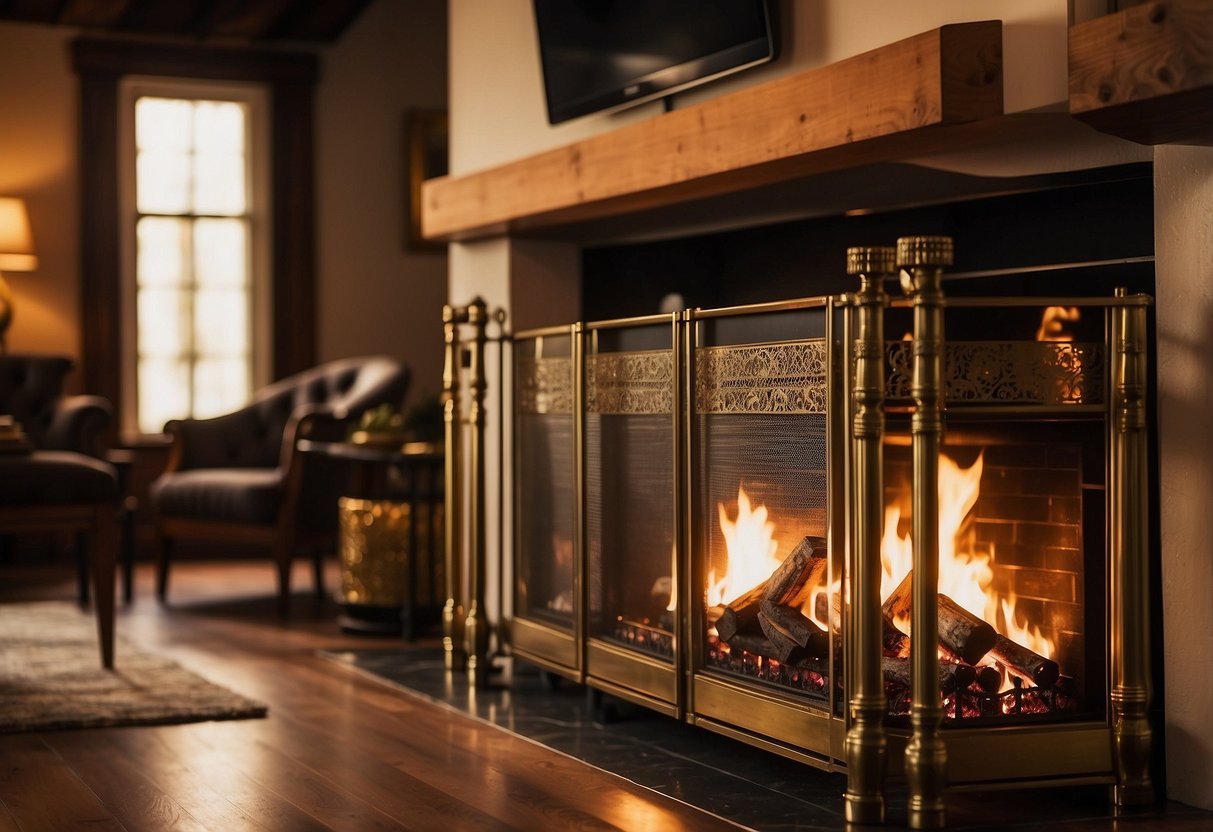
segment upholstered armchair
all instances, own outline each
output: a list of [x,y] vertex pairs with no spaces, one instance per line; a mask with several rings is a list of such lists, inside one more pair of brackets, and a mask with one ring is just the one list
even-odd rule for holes
[[73,365],[70,359],[56,356],[0,355],[0,413],[21,426],[6,433],[0,459],[0,538],[33,532],[73,532],[77,536],[81,603],[87,600],[87,577],[91,571],[103,667],[113,666],[114,567],[117,544],[115,516],[118,496],[117,476],[112,466],[98,458],[104,450],[104,437],[113,413],[107,400],[94,396],[62,396],[63,380]]
[[312,554],[317,597],[323,596],[323,557],[334,545],[338,496],[343,482],[332,460],[299,452],[298,439],[340,440],[365,411],[383,404],[400,405],[407,391],[410,375],[408,368],[389,357],[364,357],[334,361],[276,382],[257,392],[249,406],[212,419],[185,419],[165,425],[173,443],[166,471],[151,485],[151,498],[157,521],[158,553],[157,593],[162,603],[166,599],[173,542],[189,538],[250,544],[269,548],[277,566],[279,611],[283,616],[289,612],[291,566],[298,552]]
[[73,365],[72,360],[66,357],[45,355],[0,355],[0,414],[9,415],[22,425],[24,432],[34,449],[50,451],[73,451],[96,457],[103,456],[105,432],[112,418],[112,409],[107,399],[89,395],[63,396],[62,391],[65,378]]

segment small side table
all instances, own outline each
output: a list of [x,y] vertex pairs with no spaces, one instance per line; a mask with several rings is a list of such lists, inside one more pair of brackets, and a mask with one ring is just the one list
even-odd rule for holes
[[339,501],[342,586],[337,599],[344,609],[338,621],[343,630],[353,633],[400,634],[412,641],[423,619],[435,618],[443,600],[434,601],[435,571],[441,568],[441,519],[443,455],[438,446],[428,443],[380,445],[300,440],[298,448],[305,453],[319,454],[346,463],[351,473],[346,496]]

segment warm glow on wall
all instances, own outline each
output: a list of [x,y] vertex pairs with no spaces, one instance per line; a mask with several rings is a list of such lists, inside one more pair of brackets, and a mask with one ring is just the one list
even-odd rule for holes
[[5,337],[13,318],[13,300],[11,291],[3,277],[4,271],[31,271],[37,268],[37,258],[34,253],[32,237],[26,209],[23,199],[9,197],[0,197],[0,352],[5,351]]

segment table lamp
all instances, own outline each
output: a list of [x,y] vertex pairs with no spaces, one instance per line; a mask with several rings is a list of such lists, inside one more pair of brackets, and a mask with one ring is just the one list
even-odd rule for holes
[[37,268],[37,258],[34,252],[28,217],[24,200],[12,197],[0,197],[0,354],[6,353],[6,335],[13,318],[13,299],[10,289],[2,274],[8,271],[31,271]]

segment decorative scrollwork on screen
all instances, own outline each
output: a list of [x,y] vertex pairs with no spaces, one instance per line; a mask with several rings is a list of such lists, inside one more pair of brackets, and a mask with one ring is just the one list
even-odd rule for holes
[[599,353],[588,358],[586,365],[586,406],[588,412],[604,414],[672,414],[674,394],[674,378],[673,355],[669,350]]
[[[1104,350],[1102,345],[1089,343],[1020,341],[1016,342],[952,342],[945,345],[944,368],[947,400],[960,403],[1051,405],[1101,404],[1104,400]],[[900,341],[887,345],[889,374],[886,388],[889,399],[911,398],[912,360],[911,341]]]
[[825,339],[817,339],[812,341],[761,345],[700,348],[696,353],[696,408],[699,413],[821,414],[826,412],[828,357]]
[[527,358],[518,359],[517,369],[518,408],[520,412],[540,414],[559,413],[572,413],[574,406],[574,383],[572,358],[567,357]]

